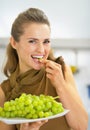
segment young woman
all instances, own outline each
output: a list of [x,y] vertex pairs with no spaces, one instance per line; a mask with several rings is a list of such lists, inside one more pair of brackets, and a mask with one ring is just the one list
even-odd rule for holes
[[[56,130],[72,130],[70,129],[77,130],[85,130],[87,129],[88,119],[87,112],[86,112],[78,93],[74,79],[71,70],[68,65],[65,64],[62,57],[54,58],[51,51],[50,33],[51,33],[49,20],[43,11],[39,9],[35,8],[31,8],[19,14],[17,18],[15,20],[12,26],[10,42],[8,45],[7,50],[7,61],[4,70],[5,75],[7,76],[7,80],[6,80],[1,83],[0,92],[0,105],[3,106],[4,102],[13,99],[20,96],[23,92],[28,94],[29,93],[38,95],[42,94],[54,96],[60,96],[59,101],[62,102],[64,108],[70,110],[70,112],[64,116],[54,119],[42,122],[33,123],[29,123],[17,125],[7,125],[1,122],[0,124],[0,128],[4,130]],[[42,58],[42,60],[38,59]]]

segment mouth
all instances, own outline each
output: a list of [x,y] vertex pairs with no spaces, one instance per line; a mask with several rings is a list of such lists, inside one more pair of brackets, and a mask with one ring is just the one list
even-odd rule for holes
[[44,56],[42,55],[33,55],[35,56],[31,56],[34,60],[34,61],[38,62],[36,61],[41,61],[42,60]]

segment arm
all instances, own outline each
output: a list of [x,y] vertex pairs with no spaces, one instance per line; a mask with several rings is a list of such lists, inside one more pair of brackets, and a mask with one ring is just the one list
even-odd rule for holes
[[[0,122],[0,129],[5,130],[16,130],[14,125],[8,125],[4,123]],[[0,105],[2,108],[5,101],[5,96],[3,91],[2,90],[1,85],[0,88]]]
[[70,110],[70,112],[65,116],[68,123],[70,127],[74,130],[85,130],[87,129],[88,121],[88,116],[86,111],[81,100],[77,90],[76,85],[74,80],[73,75],[69,66],[65,65],[65,79],[63,76],[62,72],[61,65],[51,61],[48,60],[44,62],[44,63],[46,67],[46,73],[47,77],[48,77],[55,88],[57,92],[57,93],[60,97],[60,101],[61,101],[64,107],[65,108]]

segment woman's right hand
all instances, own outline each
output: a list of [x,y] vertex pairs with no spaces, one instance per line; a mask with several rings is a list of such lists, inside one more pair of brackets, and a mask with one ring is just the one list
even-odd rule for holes
[[46,121],[42,121],[31,123],[24,123],[20,125],[20,130],[39,130],[42,125],[48,122],[48,120],[44,120]]

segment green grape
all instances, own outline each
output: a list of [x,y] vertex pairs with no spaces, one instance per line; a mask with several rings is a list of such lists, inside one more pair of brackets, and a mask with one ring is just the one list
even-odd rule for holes
[[32,102],[33,106],[36,107],[38,106],[38,104],[37,100],[36,100]]
[[32,103],[32,99],[31,101],[28,97],[24,102],[24,105],[28,105]]
[[19,100],[19,98],[15,98],[15,102],[16,104]]
[[4,108],[0,107],[0,113],[4,110],[2,109]]
[[55,115],[57,112],[57,108],[56,107],[52,107],[52,111]]
[[43,105],[43,99],[42,101],[39,97],[38,104],[39,105]]
[[10,116],[11,118],[15,117],[14,112],[10,112]]
[[39,111],[41,112],[37,113],[40,118],[44,117],[44,112],[43,111]]
[[18,115],[18,111],[16,110],[14,111],[13,112],[14,116],[17,117]]
[[40,100],[39,96],[33,95],[32,97],[34,101],[39,101]]
[[45,112],[44,115],[44,117],[49,117],[50,115],[50,113],[49,112]]
[[19,102],[16,106],[16,109],[17,111],[21,109],[20,105],[19,107]]
[[43,94],[39,95],[39,96],[28,94],[23,93],[20,97],[15,99],[16,100],[11,100],[4,103],[4,107],[0,107],[0,117],[8,117],[6,118],[20,117],[29,119],[33,119],[46,117],[54,115],[64,111],[64,109],[61,103],[56,101],[55,99],[59,98],[57,97],[47,96]]
[[[5,102],[4,105],[4,110],[7,111],[10,107],[10,102]],[[9,109],[9,111],[10,111],[10,110]]]
[[50,110],[49,112],[49,116],[52,116],[53,114]]
[[5,117],[9,118],[10,116],[10,112],[5,112]]
[[10,102],[8,101],[4,103],[4,108],[7,107],[11,106],[10,105]]
[[28,107],[29,112],[33,110],[34,108],[33,104],[30,104]]
[[46,104],[45,104],[48,110],[49,109],[52,107],[52,102],[48,101],[50,102],[46,102]]
[[26,115],[25,118],[30,119],[32,119],[32,114],[30,113]]
[[[24,110],[24,106],[25,108],[24,104],[25,106],[24,102],[21,102],[17,104],[18,108],[17,106],[18,109],[23,110]],[[18,106],[18,105],[19,105],[20,106]],[[16,107],[16,106],[15,105],[15,107]]]
[[33,110],[29,113],[34,114],[35,114],[36,110],[35,112],[35,109],[31,109]]
[[19,102],[24,102],[25,101],[25,97],[23,96],[21,96],[18,101]]
[[36,106],[35,108],[37,111],[41,111],[42,110],[42,106],[38,105],[40,106]]
[[16,108],[17,107],[13,105],[12,107],[11,105],[11,111],[14,111]]
[[1,116],[1,117],[5,117],[5,111],[2,111]]
[[20,118],[22,115],[22,111],[20,110],[18,110],[17,114]]
[[[30,111],[28,106],[24,108],[24,111],[27,113],[31,112]],[[32,110],[33,110],[33,109],[32,108]]]
[[38,116],[35,112],[32,116],[32,119],[37,119],[38,117]]

